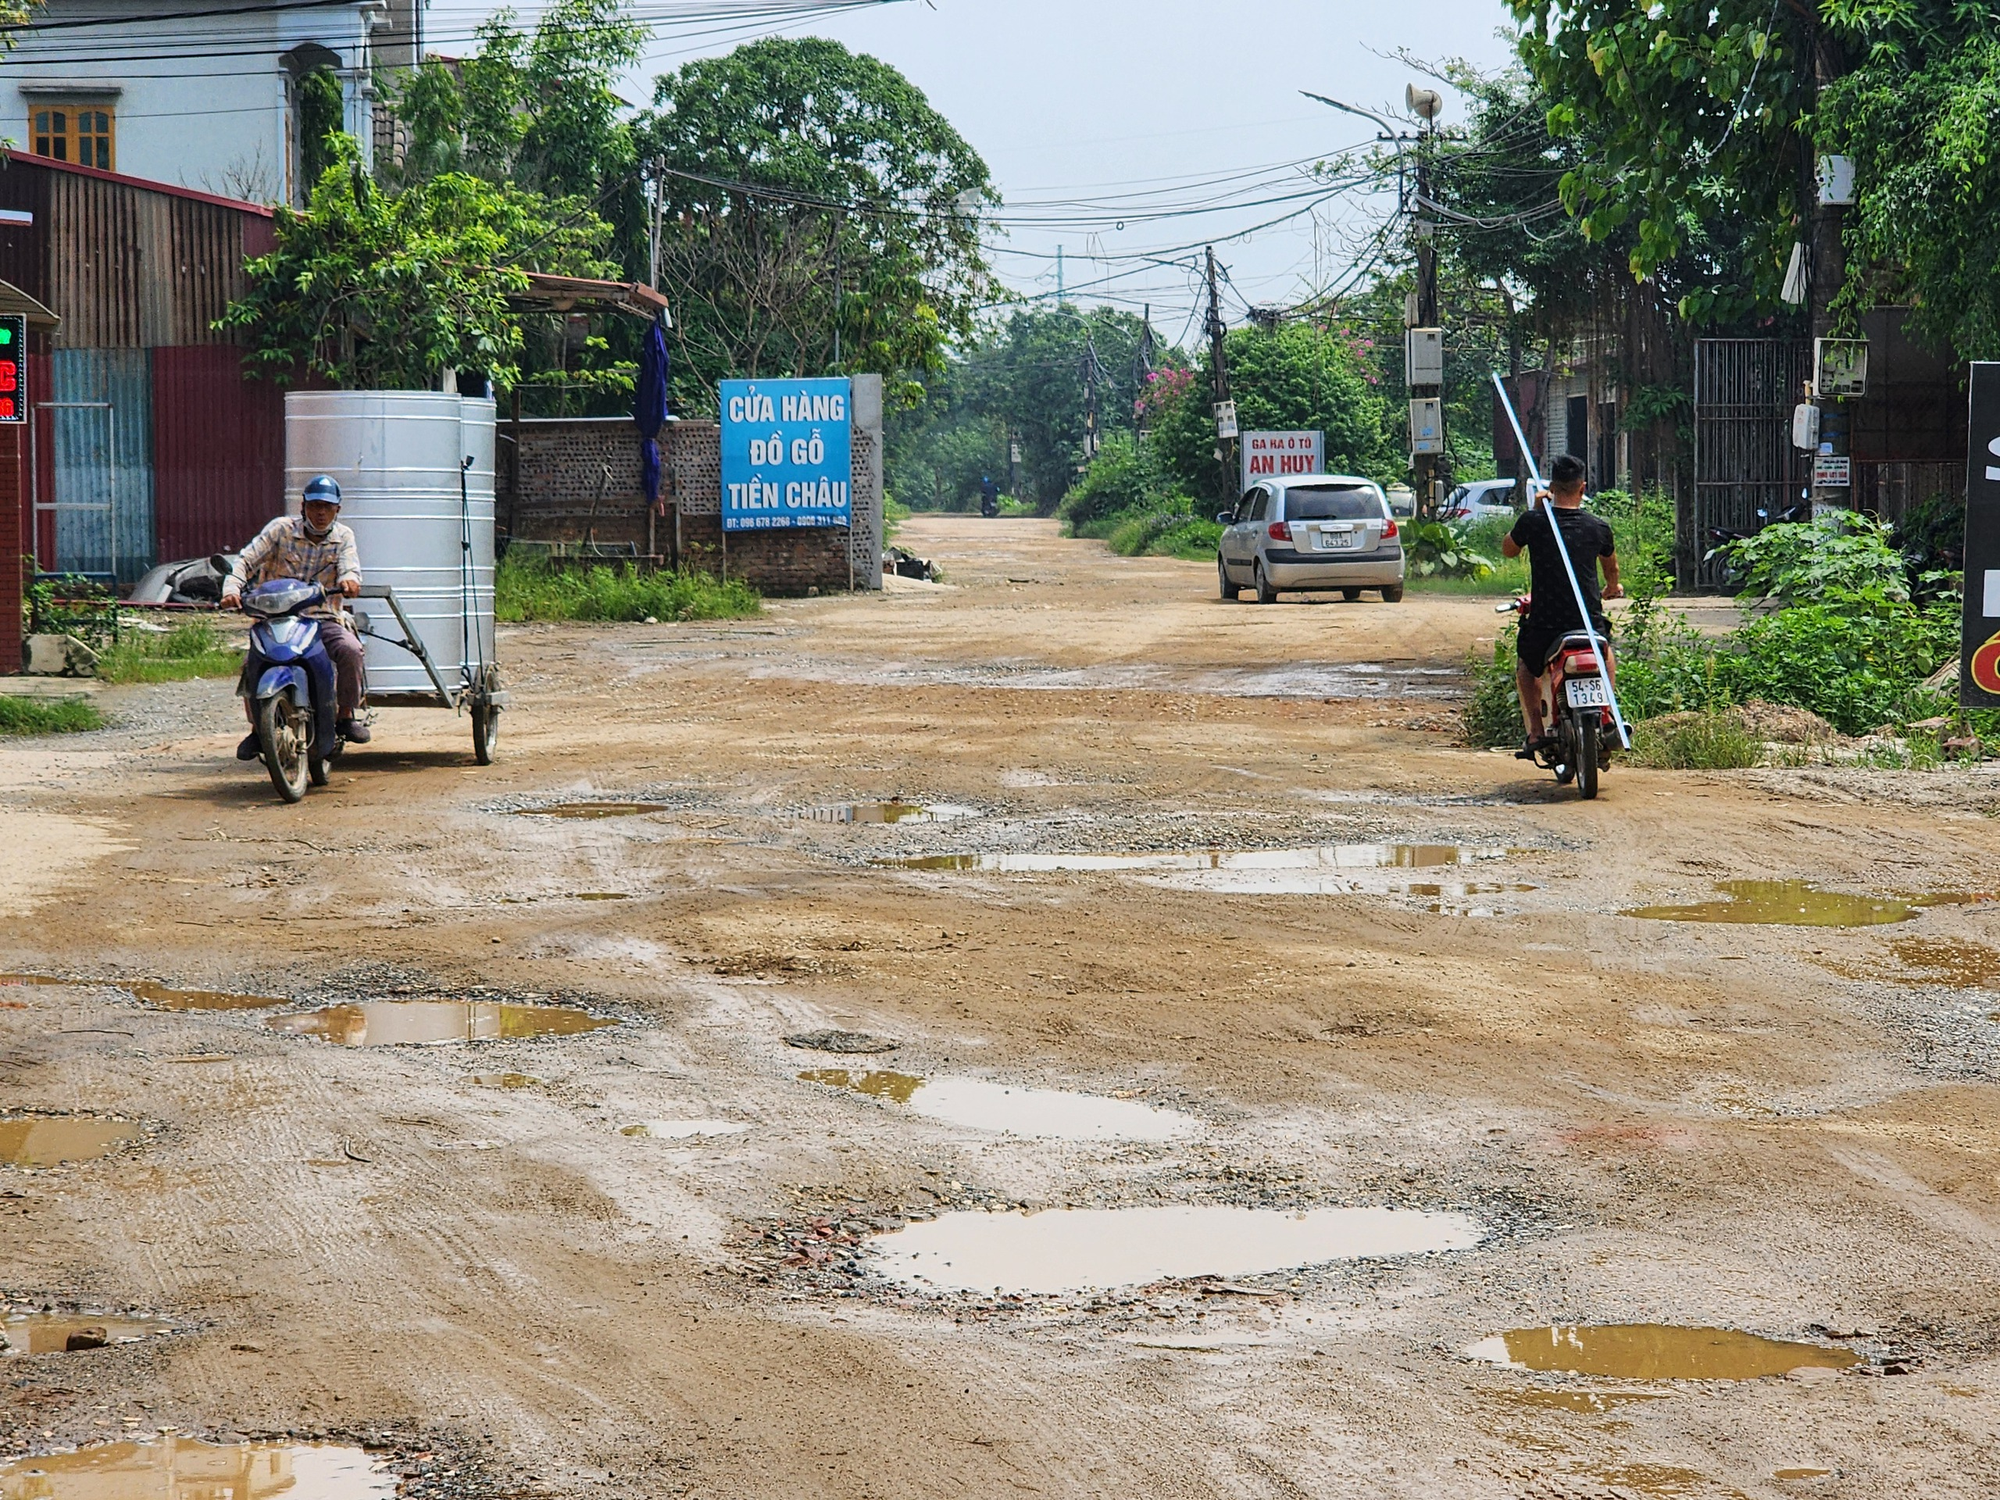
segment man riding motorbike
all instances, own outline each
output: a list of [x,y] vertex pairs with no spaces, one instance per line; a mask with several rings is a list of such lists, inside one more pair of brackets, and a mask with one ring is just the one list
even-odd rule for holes
[[[1502,556],[1510,558],[1529,552],[1532,605],[1521,621],[1517,642],[1516,681],[1527,739],[1516,757],[1531,760],[1555,739],[1544,720],[1540,680],[1555,646],[1567,634],[1585,629],[1551,527],[1549,512],[1538,501],[1523,513],[1501,545]],[[1614,677],[1609,625],[1601,601],[1623,597],[1611,525],[1582,507],[1586,474],[1582,461],[1566,454],[1555,461],[1549,474],[1549,497],[1590,618],[1590,624],[1604,644],[1606,678]],[[1600,561],[1605,582],[1601,592],[1597,581]]]
[[[321,585],[328,597],[325,602],[303,612],[319,621],[321,640],[336,666],[337,733],[349,743],[367,744],[372,735],[358,716],[364,688],[364,655],[360,640],[344,622],[339,598],[359,595],[362,579],[353,531],[338,521],[342,496],[337,481],[323,474],[311,480],[302,491],[302,515],[274,518],[244,550],[222,589],[222,607],[240,608],[242,589],[274,579],[296,579]],[[254,729],[237,747],[238,760],[255,760],[259,754],[254,702],[245,701]]]

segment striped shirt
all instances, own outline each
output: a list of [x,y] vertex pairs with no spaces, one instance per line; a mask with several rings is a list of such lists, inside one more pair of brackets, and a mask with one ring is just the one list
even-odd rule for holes
[[308,537],[302,516],[284,516],[273,519],[243,551],[230,580],[240,588],[276,579],[295,579],[320,584],[332,598],[303,612],[317,618],[339,618],[343,611],[337,597],[341,581],[351,578],[359,582],[361,573],[354,533],[337,521],[319,541]]

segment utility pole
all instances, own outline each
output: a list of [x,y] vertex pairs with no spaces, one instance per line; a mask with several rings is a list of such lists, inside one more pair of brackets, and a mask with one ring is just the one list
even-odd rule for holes
[[1227,444],[1237,439],[1238,431],[1234,405],[1231,398],[1226,365],[1225,326],[1219,310],[1218,270],[1213,247],[1206,248],[1206,273],[1208,296],[1207,330],[1211,346],[1214,411],[1216,421],[1217,443],[1214,453],[1223,481],[1222,494],[1226,496],[1234,492],[1227,457]]
[[[1814,511],[1852,506],[1851,472],[1842,477],[1839,465],[1821,466],[1818,457],[1845,458],[1851,453],[1848,406],[1844,395],[1819,389],[1822,373],[1818,367],[1819,340],[1833,336],[1835,327],[1832,305],[1846,277],[1843,236],[1846,205],[1853,201],[1852,159],[1830,157],[1817,160],[1809,140],[1803,145],[1813,193],[1808,249],[1809,293],[1809,335],[1814,353],[1810,397],[1819,407],[1817,452],[1807,459],[1813,466],[1809,495]],[[1812,50],[1815,98],[1846,72],[1841,43],[1824,29],[1817,30]],[[1836,484],[1822,483],[1822,478],[1844,480]]]
[[1432,177],[1436,117],[1442,102],[1438,93],[1411,87],[1406,95],[1410,108],[1427,122],[1424,134],[1417,143],[1416,200],[1411,206],[1410,229],[1417,257],[1417,290],[1406,320],[1406,375],[1410,397],[1411,462],[1420,515],[1434,516],[1441,510],[1448,466],[1443,396],[1443,335],[1439,302],[1436,225],[1430,205],[1434,204]]
[[651,215],[649,253],[649,285],[657,290],[659,283],[659,264],[662,233],[664,158],[655,163],[653,186],[653,211]]
[[1097,455],[1100,445],[1098,399],[1097,393],[1101,372],[1093,335],[1087,332],[1083,375],[1086,393],[1085,432],[1083,444],[1084,461],[1087,466]]
[[1064,247],[1058,244],[1056,260],[1057,297],[1057,307],[1063,306],[1065,299],[1064,258]]

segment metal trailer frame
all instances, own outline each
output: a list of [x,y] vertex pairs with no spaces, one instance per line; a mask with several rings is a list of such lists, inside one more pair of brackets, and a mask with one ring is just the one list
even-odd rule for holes
[[476,672],[465,668],[457,685],[447,683],[403,609],[391,586],[363,584],[357,598],[383,600],[388,604],[403,634],[400,639],[377,632],[364,615],[357,623],[357,634],[403,649],[416,657],[435,687],[433,692],[412,691],[378,692],[367,695],[367,704],[382,707],[434,707],[473,712],[475,748],[483,765],[490,758],[491,738],[487,731],[492,715],[509,704],[509,694],[499,686],[498,664],[482,663]]

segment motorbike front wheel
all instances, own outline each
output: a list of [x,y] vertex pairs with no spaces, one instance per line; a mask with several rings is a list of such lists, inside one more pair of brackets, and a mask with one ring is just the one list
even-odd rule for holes
[[1585,800],[1593,800],[1598,796],[1600,765],[1600,738],[1597,712],[1593,711],[1588,714],[1572,713],[1575,726],[1577,783],[1581,797]]
[[310,780],[310,750],[311,726],[306,714],[284,693],[260,701],[257,718],[257,732],[262,755],[274,787],[287,803],[296,803],[304,797]]

